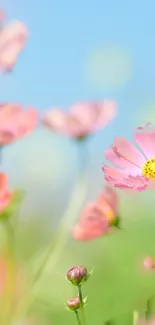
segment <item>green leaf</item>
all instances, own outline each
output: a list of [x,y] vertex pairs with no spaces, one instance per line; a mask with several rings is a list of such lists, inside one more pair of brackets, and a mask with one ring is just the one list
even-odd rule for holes
[[89,272],[83,280],[82,280],[80,285],[84,284],[84,282],[88,281],[88,280],[92,274],[94,270],[93,269],[90,271]]
[[4,219],[9,218],[16,214],[23,199],[24,195],[23,191],[17,189],[16,191],[15,189],[12,195],[12,198],[10,203],[5,210],[3,210],[0,214],[0,219]]
[[83,304],[86,305],[87,303],[87,301],[88,297],[84,297],[83,300]]
[[111,225],[116,227],[120,228],[120,226],[121,218],[118,216],[111,221]]

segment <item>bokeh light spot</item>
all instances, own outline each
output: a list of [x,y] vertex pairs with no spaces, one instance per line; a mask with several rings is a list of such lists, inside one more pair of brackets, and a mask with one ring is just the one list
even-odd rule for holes
[[101,46],[92,52],[87,59],[86,66],[86,77],[87,83],[91,84],[93,87],[104,90],[114,90],[119,88],[125,85],[131,78],[133,74],[133,67],[132,60],[128,52],[122,49],[117,46]]

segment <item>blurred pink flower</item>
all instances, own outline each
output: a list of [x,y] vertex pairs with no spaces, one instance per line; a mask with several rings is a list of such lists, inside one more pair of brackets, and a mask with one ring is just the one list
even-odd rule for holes
[[[26,27],[22,22],[18,21],[12,21],[7,25],[3,27],[2,25],[2,28],[0,32],[0,70],[3,72],[8,72],[12,71],[12,69],[18,58],[20,52],[21,52],[25,45],[26,41],[28,37],[28,31]],[[2,15],[1,21],[3,21],[3,11],[1,17]]]
[[8,178],[6,174],[0,173],[0,212],[1,212],[8,206],[11,201],[12,196],[12,192],[8,190]]
[[72,234],[73,238],[80,241],[86,241],[94,239],[98,237],[100,237],[107,233],[109,228],[109,222],[105,215],[103,213],[100,205],[98,205],[96,201],[94,201],[86,206],[82,213],[78,224],[73,227]]
[[79,223],[75,225],[72,231],[72,235],[74,239],[79,240],[85,240],[85,241],[94,239],[108,233],[115,220],[118,219],[118,199],[117,194],[113,189],[108,186],[105,186],[104,190],[99,196],[96,201],[93,202],[88,204],[84,209],[80,217],[79,222]]
[[155,269],[155,259],[154,259],[151,257],[146,257],[143,262],[144,267],[149,270],[154,269]]
[[118,167],[111,167],[104,164],[102,168],[104,173],[105,180],[107,181],[109,185],[123,189],[133,189],[139,191],[141,191],[145,189],[149,186],[155,181],[155,127],[149,123],[144,127],[138,127],[135,132],[134,137],[135,142],[139,146],[141,150],[137,149],[132,143],[123,138],[115,138],[113,146],[109,149],[105,151],[105,158]]
[[119,203],[118,200],[118,196],[115,190],[112,190],[114,189],[108,186],[105,186],[104,189],[103,193],[100,194],[97,200],[97,203],[100,208],[102,212],[110,222],[114,220],[118,215],[118,207]]
[[28,134],[33,131],[33,130],[37,125],[37,111],[33,108],[31,108],[31,107],[24,111],[22,110],[22,106],[18,104],[11,104],[5,103],[7,104],[0,104],[0,146],[1,146],[12,143],[14,141]]
[[87,136],[91,133],[96,131],[98,129],[105,127],[111,120],[115,118],[116,114],[116,103],[111,100],[105,100],[100,102],[88,102],[80,103],[73,105],[68,113],[60,109],[51,110],[45,114],[43,121],[44,124],[50,129],[55,132],[61,133],[67,136],[79,139]]

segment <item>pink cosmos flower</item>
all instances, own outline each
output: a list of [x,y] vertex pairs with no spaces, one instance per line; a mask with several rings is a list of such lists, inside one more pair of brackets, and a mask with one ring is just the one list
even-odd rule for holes
[[[3,27],[2,25],[2,28],[0,32],[0,70],[3,72],[10,72],[14,66],[17,60],[20,53],[24,47],[27,39],[28,37],[28,31],[26,27],[22,22],[18,21],[12,21],[7,25]],[[1,20],[2,21],[3,19],[3,15]]]
[[22,106],[18,104],[9,104],[5,103],[7,104],[0,104],[0,146],[1,146],[12,143],[14,141],[28,134],[33,131],[37,124],[37,113],[35,109],[31,108],[31,107],[24,111],[22,110]]
[[80,217],[80,220],[78,224],[73,227],[72,234],[73,238],[80,241],[86,241],[94,239],[103,236],[106,232],[107,234],[108,230],[109,224],[107,219],[102,213],[96,202],[92,202],[84,209]]
[[119,207],[118,197],[116,191],[114,191],[110,186],[106,186],[105,185],[104,190],[99,196],[97,200],[97,203],[100,208],[102,212],[110,222],[114,220],[118,215],[118,205]]
[[100,102],[88,102],[80,103],[73,105],[67,113],[60,109],[52,110],[46,113],[44,117],[43,122],[48,128],[55,132],[61,133],[67,136],[79,139],[87,136],[98,129],[105,127],[116,115],[116,103],[111,100],[105,100]]
[[72,231],[72,235],[74,239],[78,240],[82,240],[84,241],[94,239],[103,235],[109,232],[110,227],[114,224],[114,222],[118,217],[118,200],[117,193],[111,188],[109,186],[105,186],[104,190],[99,196],[96,201],[93,202],[87,205],[85,209],[83,211],[80,217],[79,222],[77,225],[75,225]]
[[0,212],[1,212],[10,204],[12,196],[12,192],[8,190],[8,179],[7,175],[6,175],[2,173],[0,173]]
[[155,179],[155,127],[148,123],[144,127],[138,127],[135,132],[134,137],[135,142],[139,147],[139,149],[130,142],[123,138],[115,138],[113,146],[105,152],[105,158],[114,164],[117,167],[111,167],[104,164],[102,168],[104,173],[105,180],[107,181],[109,185],[123,189],[131,189],[141,191],[145,189],[153,183]]

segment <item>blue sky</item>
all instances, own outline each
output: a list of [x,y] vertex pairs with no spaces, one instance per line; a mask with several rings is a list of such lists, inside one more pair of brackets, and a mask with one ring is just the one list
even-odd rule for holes
[[[139,0],[135,1],[125,2],[123,0],[111,1],[98,0],[96,1],[81,0],[77,1],[31,0],[3,0],[8,20],[16,18],[23,20],[30,30],[30,36],[29,41],[17,64],[12,76],[1,79],[1,83],[3,83],[1,96],[2,100],[13,100],[20,101],[26,104],[34,104],[38,109],[42,109],[55,105],[67,106],[73,102],[85,98],[96,98],[113,97],[117,99],[119,104],[122,117],[126,116],[128,109],[138,110],[146,102],[155,100],[155,56],[154,17],[155,4],[153,0],[148,2]],[[112,50],[116,47],[125,52],[130,58],[132,66],[132,75],[128,82],[117,89],[109,89],[93,87],[85,78],[87,61],[90,55],[99,47],[106,47],[110,45]],[[119,71],[115,78],[119,78]]]
[[[2,6],[6,12],[7,20],[18,19],[23,21],[30,30],[29,40],[15,67],[13,74],[0,77],[0,93],[1,101],[16,101],[28,105],[34,105],[40,112],[54,106],[61,106],[65,108],[74,102],[85,99],[95,99],[112,98],[118,100],[119,110],[118,117],[101,133],[95,136],[90,145],[92,162],[94,164],[94,158],[98,152],[98,159],[102,162],[104,149],[111,143],[115,135],[130,135],[132,127],[140,123],[143,116],[155,102],[155,38],[154,34],[155,26],[154,14],[155,10],[155,4],[154,0],[147,1],[135,0],[126,1],[122,0],[71,1],[49,0],[2,0]],[[25,166],[31,167],[34,174],[36,158],[40,164],[41,171],[43,167],[43,160],[46,155],[58,155],[58,160],[62,159],[62,148],[66,144],[67,151],[71,146],[64,140],[53,138],[53,148],[50,142],[51,152],[47,143],[50,137],[42,134],[32,138],[28,145],[21,141],[19,145],[11,147],[9,159],[10,166],[19,149],[20,155],[17,160],[24,156]],[[27,161],[29,149],[31,153],[39,146],[40,150],[34,157],[34,164]],[[56,174],[54,167],[58,161],[52,164],[50,159],[45,168],[51,167],[54,171],[54,175],[61,175],[59,168]],[[44,144],[39,139],[45,136],[47,152],[45,152]],[[14,164],[13,168],[18,168],[18,164]],[[72,166],[75,161],[70,158]]]

